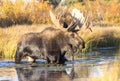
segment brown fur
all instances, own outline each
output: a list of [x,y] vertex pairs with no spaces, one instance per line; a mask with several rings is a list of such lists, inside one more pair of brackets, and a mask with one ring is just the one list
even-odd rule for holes
[[74,51],[75,53],[75,50],[79,48],[79,46],[82,46],[83,40],[79,39],[79,37],[75,38],[76,36],[76,34],[73,34],[71,37],[71,34],[67,32],[62,31],[62,30],[51,27],[49,27],[45,29],[42,32],[38,33],[28,33],[22,36],[19,41],[17,47],[17,49],[15,57],[15,61],[16,63],[20,63],[22,58],[28,56],[34,59],[33,62],[35,62],[35,60],[39,58],[42,59],[47,59],[48,63],[58,63],[63,64],[65,61],[66,60],[64,56],[67,51],[69,51],[69,54],[70,52],[72,56]]

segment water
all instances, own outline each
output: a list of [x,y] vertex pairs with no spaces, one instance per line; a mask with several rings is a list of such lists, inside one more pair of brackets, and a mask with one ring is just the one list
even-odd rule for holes
[[104,51],[95,51],[90,53],[90,51],[86,56],[86,58],[82,59],[78,59],[72,62],[66,62],[66,65],[53,65],[45,64],[45,60],[37,60],[37,63],[33,64],[30,64],[26,63],[26,59],[25,61],[24,59],[22,64],[15,64],[14,60],[8,59],[10,60],[2,59],[0,61],[0,81],[90,81],[90,78],[93,77],[99,78],[103,77],[104,73],[103,70],[107,68],[106,67],[108,68],[108,66],[114,63],[114,60],[118,60],[119,62],[119,52],[113,51],[106,51],[102,50]]

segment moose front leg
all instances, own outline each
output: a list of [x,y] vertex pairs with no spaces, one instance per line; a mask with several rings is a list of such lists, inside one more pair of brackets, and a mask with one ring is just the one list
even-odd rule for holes
[[21,63],[22,57],[23,57],[23,53],[21,52],[16,51],[15,58],[15,63]]
[[72,51],[74,51],[70,46],[69,53],[71,56],[71,62],[72,60],[74,64],[74,52]]

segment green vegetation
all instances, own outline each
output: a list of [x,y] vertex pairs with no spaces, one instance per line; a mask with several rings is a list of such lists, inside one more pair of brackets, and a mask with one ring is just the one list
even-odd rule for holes
[[82,51],[90,51],[90,50],[102,47],[118,47],[119,49],[120,43],[120,27],[116,27],[118,26],[114,27],[92,27],[92,30],[94,31],[90,32],[89,30],[85,31],[87,30],[82,30],[79,32],[80,36],[84,39],[86,43],[86,48]]

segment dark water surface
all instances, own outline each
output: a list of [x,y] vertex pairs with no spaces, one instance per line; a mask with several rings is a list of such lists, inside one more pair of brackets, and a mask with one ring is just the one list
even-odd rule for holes
[[89,52],[86,56],[86,58],[78,59],[73,62],[66,62],[66,65],[51,65],[45,64],[45,60],[37,60],[37,63],[33,64],[30,64],[26,63],[26,59],[25,61],[24,59],[22,64],[16,64],[15,65],[14,60],[8,59],[1,59],[0,62],[0,81],[89,81],[90,77],[93,76],[99,78],[100,78],[103,76],[103,72],[102,70],[106,69],[103,67],[109,66],[107,65],[113,64],[114,60],[118,60],[119,62],[119,55],[120,53],[115,51],[106,51],[102,49],[102,51]]

